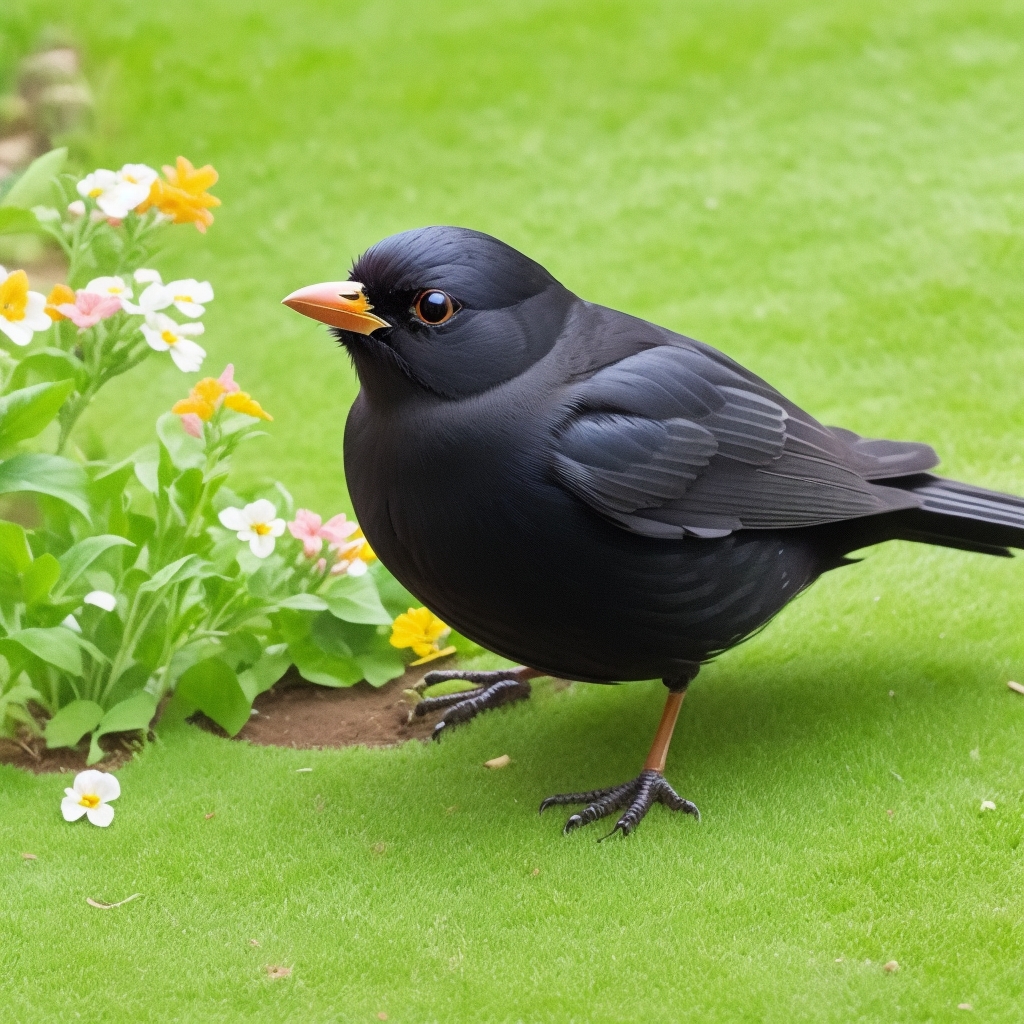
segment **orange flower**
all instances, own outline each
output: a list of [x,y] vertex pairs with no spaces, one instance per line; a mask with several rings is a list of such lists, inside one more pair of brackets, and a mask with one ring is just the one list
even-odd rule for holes
[[256,418],[270,421],[274,418],[263,410],[259,402],[251,398],[249,394],[243,391],[239,391],[226,395],[223,405],[232,410]]
[[163,166],[166,182],[159,179],[153,183],[148,198],[136,208],[141,214],[153,206],[178,224],[193,223],[201,233],[215,220],[208,209],[221,205],[221,200],[205,191],[217,182],[218,174],[210,164],[196,169],[189,160],[179,155],[175,167]]
[[45,313],[55,322],[69,319],[63,314],[56,307],[62,304],[74,304],[76,300],[76,293],[65,284],[58,283],[52,289],[47,299],[47,303],[44,309]]
[[183,417],[194,416],[205,423],[212,419],[221,403],[228,408],[252,417],[270,421],[273,417],[263,410],[260,404],[247,393],[240,390],[233,377],[233,365],[229,364],[219,378],[206,377],[202,379],[192,388],[188,397],[175,403],[171,411],[176,414]]
[[178,401],[172,408],[171,412],[182,416],[193,415],[205,422],[211,420],[217,409],[219,401],[223,395],[238,391],[238,387],[233,378],[233,364],[228,364],[220,378],[207,377],[200,380],[191,390],[188,398]]

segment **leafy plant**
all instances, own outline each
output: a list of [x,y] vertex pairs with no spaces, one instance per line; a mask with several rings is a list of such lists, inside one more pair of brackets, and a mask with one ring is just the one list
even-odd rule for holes
[[[297,509],[281,483],[242,497],[227,487],[233,454],[241,444],[261,437],[270,415],[234,381],[233,366],[197,382],[189,394],[155,422],[155,441],[121,462],[75,460],[61,455],[82,412],[106,383],[162,350],[185,372],[197,371],[206,354],[194,340],[213,290],[208,283],[188,279],[164,284],[158,272],[138,266],[150,258],[158,233],[170,222],[209,225],[215,171],[180,160],[162,179],[141,164],[92,174],[79,182],[60,174],[64,157],[58,150],[39,159],[7,194],[0,209],[0,225],[33,223],[60,243],[69,259],[69,282],[100,272],[81,289],[59,284],[47,298],[30,291],[24,271],[0,272],[0,329],[5,337],[0,398],[0,494],[28,494],[33,502],[31,527],[0,519],[0,731],[41,730],[29,709],[32,701],[49,715],[42,729],[49,747],[73,746],[90,736],[89,764],[103,757],[99,741],[105,734],[149,727],[164,697],[171,696],[164,715],[172,723],[201,710],[233,736],[248,719],[254,698],[278,681],[293,663],[305,679],[327,686],[346,686],[363,679],[377,686],[402,673],[405,666],[390,626],[410,598],[374,557],[356,524],[339,515],[325,522],[311,510]],[[23,444],[46,436],[51,424],[54,453],[22,450]],[[434,640],[444,632],[443,624],[426,641],[427,660],[445,654]],[[67,213],[40,203],[48,189]],[[172,307],[188,319],[181,323],[168,315]]]

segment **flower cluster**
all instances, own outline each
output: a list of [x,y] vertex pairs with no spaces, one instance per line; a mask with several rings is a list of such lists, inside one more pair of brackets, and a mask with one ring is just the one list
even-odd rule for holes
[[[213,300],[213,289],[209,282],[201,282],[194,279],[181,279],[164,284],[157,270],[139,269],[133,274],[136,284],[145,285],[137,304],[132,302],[134,288],[119,276],[97,277],[75,292],[65,284],[56,284],[43,304],[48,318],[56,323],[68,319],[82,332],[121,312],[145,318],[138,326],[149,347],[156,351],[169,351],[173,362],[185,373],[199,370],[207,352],[191,338],[204,333],[204,325],[198,322],[180,323],[162,311],[172,306],[192,320],[205,314],[205,304]],[[21,289],[22,283],[19,279],[12,288]],[[28,319],[27,326],[31,327],[35,321]],[[44,329],[37,325],[34,330]]]
[[89,174],[77,184],[77,192],[83,198],[69,205],[70,212],[80,216],[86,213],[85,199],[94,201],[100,217],[118,223],[133,212],[140,214],[155,210],[157,216],[169,219],[177,224],[193,223],[201,233],[214,221],[210,209],[220,205],[220,200],[206,191],[218,181],[217,173],[210,164],[197,170],[186,158],[179,156],[174,167],[164,166],[165,180],[161,180],[155,170],[144,164],[127,164],[118,171],[99,169]]
[[218,378],[203,378],[192,388],[188,397],[175,403],[171,411],[181,417],[182,425],[186,432],[199,439],[204,436],[203,424],[213,420],[220,409],[225,408],[258,419],[270,421],[274,418],[264,410],[258,401],[254,399],[235,382],[233,364],[229,364]]
[[302,543],[302,555],[316,576],[364,576],[368,570],[368,564],[376,557],[357,524],[341,513],[324,522],[321,516],[307,509],[297,509],[294,520],[287,522],[278,516],[276,506],[267,499],[261,499],[241,507],[229,507],[219,512],[219,520],[224,527],[236,533],[237,539],[248,544],[253,555],[264,559],[274,552],[277,539],[287,530],[291,536]]
[[[306,509],[298,509],[294,521],[287,523],[290,534],[303,543],[303,555],[308,559],[316,559],[314,570],[320,574],[360,576],[367,572],[369,562],[376,557],[357,523],[349,520],[344,514],[337,514],[325,523],[319,514]],[[328,557],[320,557],[326,540]]]
[[417,666],[455,653],[456,649],[453,645],[441,649],[440,642],[452,632],[447,625],[424,606],[416,609],[412,608],[396,617],[393,623],[390,644],[397,648],[412,648],[413,652],[420,657],[410,665]]

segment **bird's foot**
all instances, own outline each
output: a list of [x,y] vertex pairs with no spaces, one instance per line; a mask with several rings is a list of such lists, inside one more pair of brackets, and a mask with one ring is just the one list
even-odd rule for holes
[[622,808],[627,808],[605,839],[619,831],[626,836],[633,831],[655,802],[660,802],[672,810],[685,812],[700,820],[699,810],[693,803],[679,796],[660,772],[646,768],[635,779],[617,786],[586,792],[555,795],[543,800],[539,809],[542,814],[549,806],[587,803],[586,809],[568,818],[563,831],[567,834],[575,829],[605,817]]
[[420,689],[451,680],[463,680],[476,684],[476,689],[422,699],[415,706],[413,714],[422,716],[439,709],[446,709],[443,716],[434,727],[432,738],[436,740],[451,726],[467,722],[483,711],[528,698],[531,693],[530,679],[539,673],[521,666],[510,669],[478,672],[451,670],[440,670],[427,673],[418,685]]

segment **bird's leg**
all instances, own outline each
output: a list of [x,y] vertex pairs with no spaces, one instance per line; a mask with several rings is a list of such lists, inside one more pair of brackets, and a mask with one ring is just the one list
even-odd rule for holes
[[616,832],[627,835],[635,829],[655,801],[659,802],[673,810],[692,814],[699,822],[701,813],[693,803],[679,796],[663,776],[668,752],[678,715],[689,683],[696,674],[696,667],[692,675],[663,680],[670,692],[648,756],[641,772],[634,780],[612,787],[585,792],[555,795],[544,800],[540,806],[540,813],[552,805],[587,804],[582,812],[572,815],[565,824],[564,833],[568,833],[579,827],[601,819],[622,808],[627,808],[606,838]]
[[423,699],[416,704],[414,711],[415,716],[422,716],[439,709],[447,709],[434,728],[432,736],[436,740],[450,727],[470,720],[482,711],[528,698],[531,692],[529,680],[544,674],[539,671],[522,666],[492,671],[476,671],[440,670],[426,673],[418,687],[425,688],[438,683],[454,679],[463,680],[476,684],[476,689]]

